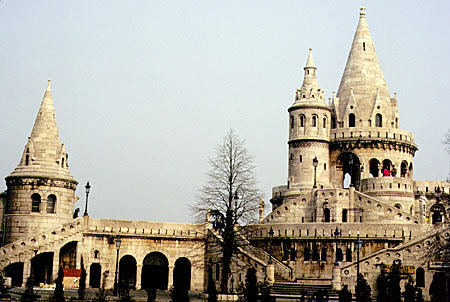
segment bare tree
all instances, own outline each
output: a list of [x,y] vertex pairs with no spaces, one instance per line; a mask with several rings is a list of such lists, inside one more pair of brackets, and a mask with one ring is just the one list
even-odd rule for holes
[[255,167],[253,163],[253,158],[244,146],[244,140],[241,139],[230,129],[224,138],[223,143],[218,146],[216,150],[215,156],[209,159],[210,169],[207,175],[207,183],[201,187],[196,203],[192,206],[192,210],[198,221],[203,221],[208,213],[212,216],[214,229],[221,235],[221,240],[212,240],[219,246],[212,250],[216,250],[222,266],[221,277],[221,292],[228,292],[228,282],[231,272],[231,264],[233,260],[233,256],[237,254],[241,243],[240,235],[234,225],[241,224],[247,224],[255,221],[260,196],[260,192],[256,187]]

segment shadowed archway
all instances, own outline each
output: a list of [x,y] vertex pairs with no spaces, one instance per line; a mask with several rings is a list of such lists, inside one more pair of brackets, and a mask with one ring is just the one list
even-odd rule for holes
[[168,261],[167,257],[163,254],[159,252],[151,252],[144,258],[143,262],[141,280],[142,288],[145,289],[150,288],[154,288],[162,290],[166,290],[168,286],[168,272],[169,270],[168,265]]

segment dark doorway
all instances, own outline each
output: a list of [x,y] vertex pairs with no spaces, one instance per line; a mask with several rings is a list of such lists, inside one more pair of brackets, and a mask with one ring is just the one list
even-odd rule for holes
[[191,263],[187,258],[183,257],[176,259],[174,270],[173,273],[173,277],[174,287],[178,289],[184,290],[188,290],[190,289],[191,277]]
[[92,288],[100,288],[101,276],[101,265],[98,263],[94,263],[90,265],[89,283],[89,287]]
[[136,280],[137,262],[133,256],[129,255],[125,255],[120,259],[119,264],[119,281],[120,286],[127,286],[131,289],[135,289],[136,287]]
[[344,182],[346,173],[350,176],[349,178],[350,182],[349,186],[354,186],[357,190],[359,189],[360,177],[360,168],[361,166],[359,158],[353,153],[349,152],[345,152],[340,154],[338,158],[338,167],[342,170],[340,171],[341,175],[340,177],[341,179],[341,187],[344,188]]
[[378,159],[372,158],[369,163],[369,171],[371,176],[374,177],[379,177],[379,166],[380,162],[377,160]]
[[347,222],[347,215],[348,211],[347,209],[343,209],[342,212],[342,222]]
[[32,258],[31,263],[31,275],[33,278],[33,284],[37,286],[41,283],[51,284],[53,281],[52,277],[53,259],[53,252],[47,252],[39,254]]
[[5,277],[10,277],[12,282],[11,281],[11,286],[14,287],[21,287],[23,282],[23,275],[24,263],[22,262],[17,262],[9,264],[4,270],[5,274]]
[[424,287],[425,285],[425,273],[423,268],[419,267],[416,271],[416,286],[419,287]]
[[168,282],[168,261],[165,255],[159,252],[152,252],[147,255],[144,259],[143,263],[141,281],[142,287],[143,289],[150,288],[154,288],[162,290],[167,290]]

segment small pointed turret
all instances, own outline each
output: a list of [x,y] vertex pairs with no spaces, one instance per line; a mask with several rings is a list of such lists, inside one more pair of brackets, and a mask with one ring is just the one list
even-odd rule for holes
[[323,95],[323,90],[321,90],[318,84],[316,73],[317,68],[314,62],[312,54],[312,50],[310,47],[306,65],[304,68],[304,79],[301,88],[297,91],[296,98],[296,102],[315,101],[315,102],[320,101],[324,102]]
[[60,140],[58,128],[56,120],[51,88],[51,81],[48,79],[48,85],[43,97],[31,134],[25,147],[23,155],[19,164],[16,169],[12,172],[10,176],[31,176],[56,177],[64,179],[73,180],[72,176],[68,170],[68,166],[67,162],[68,156],[65,150],[64,144]]
[[[378,92],[383,101],[382,108],[390,112],[390,98],[389,93],[375,50],[366,20],[366,12],[364,7],[361,7],[359,20],[343,75],[340,84],[337,96],[340,100],[340,104],[339,113],[344,114],[348,106],[352,89],[356,104],[361,108],[367,108],[368,110],[362,111],[358,118],[366,121],[370,118],[372,108]],[[391,114],[388,114],[387,118],[391,120]],[[342,119],[345,117],[341,116],[338,118]]]

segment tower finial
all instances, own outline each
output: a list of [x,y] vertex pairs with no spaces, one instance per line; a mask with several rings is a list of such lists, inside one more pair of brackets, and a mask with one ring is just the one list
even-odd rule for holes
[[49,77],[48,81],[48,85],[46,91],[51,91],[51,80]]
[[365,18],[366,14],[366,9],[363,5],[360,9],[360,18]]
[[313,58],[312,53],[312,48],[309,48],[309,52],[307,62],[305,68],[305,69],[308,68],[316,68]]

